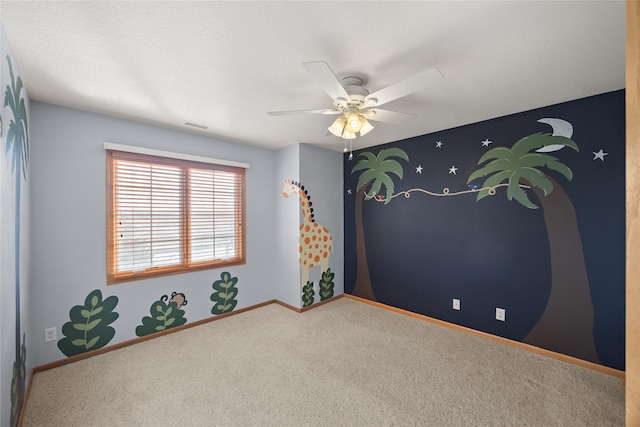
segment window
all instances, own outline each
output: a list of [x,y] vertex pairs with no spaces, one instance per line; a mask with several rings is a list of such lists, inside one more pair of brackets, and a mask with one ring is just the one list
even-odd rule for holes
[[107,149],[107,283],[111,284],[126,281],[245,263],[244,186],[245,168],[113,150]]

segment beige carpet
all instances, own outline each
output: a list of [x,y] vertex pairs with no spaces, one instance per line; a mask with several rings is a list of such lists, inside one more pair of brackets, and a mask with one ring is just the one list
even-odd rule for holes
[[301,314],[274,304],[36,374],[26,409],[24,426],[454,426],[624,426],[624,384],[620,379],[356,301],[343,298]]

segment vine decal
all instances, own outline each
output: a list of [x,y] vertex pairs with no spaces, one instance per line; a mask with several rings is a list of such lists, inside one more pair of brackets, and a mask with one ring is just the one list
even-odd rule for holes
[[[137,326],[135,330],[136,335],[140,337],[180,326],[185,324],[187,320],[184,316],[185,312],[178,307],[178,302],[173,299],[166,303],[166,295],[159,300],[154,302],[150,308],[150,316],[143,317],[142,321],[142,325]],[[174,292],[174,296],[184,294],[178,294]],[[183,295],[182,300],[186,301]]]
[[303,307],[306,307],[312,305],[314,301],[314,283],[310,281],[308,281],[306,285],[302,288],[303,292],[302,299],[303,303]]
[[330,298],[334,296],[334,284],[333,279],[335,275],[330,268],[328,270],[322,273],[322,277],[319,283],[319,290],[320,300],[323,301]]
[[215,303],[210,312],[215,315],[230,312],[236,307],[238,290],[235,286],[238,280],[237,277],[231,277],[231,273],[226,272],[221,273],[221,279],[214,282],[212,286],[215,291],[211,295],[210,299]]
[[86,297],[84,306],[80,305],[74,306],[70,311],[70,321],[64,324],[62,328],[62,334],[66,336],[57,343],[59,349],[67,356],[72,356],[103,347],[112,339],[115,334],[115,329],[109,325],[115,321],[120,315],[113,311],[118,303],[118,298],[115,296],[111,296],[103,300],[102,295],[100,290],[94,290]]
[[[496,194],[496,189],[502,187],[508,187],[508,184],[498,184],[493,186],[479,187],[478,185],[470,184],[470,189],[455,192],[451,192],[450,189],[445,187],[441,194],[424,189],[416,188],[398,192],[398,193],[385,197],[374,192],[371,194],[364,193],[365,200],[369,200],[373,199],[378,202],[382,202],[387,203],[394,198],[402,195],[406,198],[410,198],[412,192],[418,192],[437,197],[455,196],[459,195],[475,193],[479,193],[492,196]],[[518,186],[523,189],[530,189],[530,185],[519,184]]]

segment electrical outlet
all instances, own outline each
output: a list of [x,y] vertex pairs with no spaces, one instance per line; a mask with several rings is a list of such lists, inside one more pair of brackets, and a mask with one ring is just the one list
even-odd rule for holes
[[460,310],[460,300],[458,299],[453,299],[453,309],[456,310]]
[[57,331],[55,327],[51,328],[45,329],[45,342],[57,341]]
[[505,321],[506,315],[506,310],[502,308],[496,308],[496,319],[500,321]]

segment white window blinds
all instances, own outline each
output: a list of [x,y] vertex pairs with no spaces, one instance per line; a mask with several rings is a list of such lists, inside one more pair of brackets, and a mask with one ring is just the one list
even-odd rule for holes
[[245,256],[244,237],[244,168],[234,167],[108,150],[108,283],[226,265],[244,263]]

